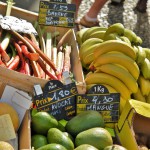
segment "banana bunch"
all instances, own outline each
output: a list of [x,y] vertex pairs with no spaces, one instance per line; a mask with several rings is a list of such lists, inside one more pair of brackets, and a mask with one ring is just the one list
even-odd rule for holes
[[[80,49],[79,53],[81,62],[84,68],[86,68],[88,71],[88,68],[90,64],[93,60],[93,52],[96,47],[100,45],[99,44],[103,42],[103,38],[105,33],[107,29],[108,28],[102,27],[93,27],[89,28],[84,28],[76,33],[76,38],[79,45]],[[84,57],[87,57],[86,61],[85,61]]]
[[142,101],[148,103],[150,103],[150,49],[148,48],[138,47],[139,53],[138,53],[136,61],[137,61],[140,71],[140,73],[137,83],[138,81],[138,91],[135,93],[133,93],[132,97],[137,100]]
[[77,31],[76,35],[77,41],[80,46],[88,39],[92,38],[96,38],[103,39],[105,32],[107,29],[108,28],[102,27],[92,27],[90,28],[84,28],[79,31]]
[[112,91],[120,93],[121,97],[120,102],[120,107],[121,113],[126,101],[133,97],[135,99],[143,101],[150,103],[150,49],[141,47],[143,40],[131,30],[126,28],[120,23],[116,23],[106,28],[104,27],[98,27],[84,28],[77,32],[77,41],[79,45],[79,53],[82,65],[89,72],[85,76],[85,81],[87,86],[87,90],[93,85],[98,84],[102,84],[106,86],[110,92]]

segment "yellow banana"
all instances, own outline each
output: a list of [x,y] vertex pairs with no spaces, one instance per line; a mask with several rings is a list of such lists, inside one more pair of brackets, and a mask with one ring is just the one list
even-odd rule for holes
[[143,96],[148,96],[148,95],[150,92],[150,82],[147,78],[146,80],[141,74],[138,79],[138,83],[140,87],[141,92]]
[[131,94],[128,88],[117,78],[111,75],[104,73],[90,73],[87,77],[86,75],[85,81],[87,85],[90,84],[107,84],[109,85],[118,91],[124,99],[128,100],[129,99]]
[[[90,71],[86,74],[85,78],[86,78],[90,75],[94,73],[91,71]],[[87,83],[86,85],[88,85]],[[96,83],[95,82],[95,84],[96,84]]]
[[106,87],[108,89],[109,93],[118,93],[114,88],[107,84],[100,84]]
[[133,47],[128,44],[127,43],[120,40],[108,40],[110,41],[105,41],[96,48],[94,52],[94,57],[95,59],[101,55],[108,52],[114,51],[118,51],[123,53],[128,56],[134,60],[135,60],[136,56],[135,49],[134,51]]
[[140,69],[141,71],[143,76],[144,76],[145,79],[150,79],[150,62],[146,57],[142,63],[141,62]]
[[141,64],[143,62],[146,57],[146,53],[145,52],[141,46],[137,46],[138,51],[136,60],[137,64]]
[[86,91],[87,91],[95,85],[97,84],[89,84],[87,85],[86,86]]
[[106,53],[100,56],[91,63],[89,67],[91,71],[92,70],[95,68],[95,69],[99,66],[110,63],[115,63],[121,65],[127,69],[136,80],[138,79],[140,71],[139,72],[139,68],[135,61],[126,55],[122,54],[124,53],[118,53],[117,51],[117,54],[114,50],[114,52],[108,53]]
[[84,57],[83,58],[82,62],[88,66],[94,61],[94,55],[95,54],[91,53],[89,54]]
[[121,114],[125,106],[126,102],[127,102],[124,98],[120,97],[120,114]]
[[92,27],[87,30],[83,36],[83,41],[87,40],[92,33],[99,31],[106,31],[108,29],[104,27],[94,26],[96,27]]
[[103,40],[104,39],[104,35],[106,31],[99,31],[95,32],[91,33],[92,34],[88,37],[91,38],[98,38]]
[[128,88],[131,92],[136,93],[138,88],[138,85],[136,81],[132,75],[125,69],[119,66],[120,65],[110,64],[105,64],[100,66],[99,66],[95,72],[103,72],[114,76],[123,82]]
[[101,39],[95,38],[91,38],[87,40],[81,45],[79,52],[80,59],[84,58],[83,57],[83,53],[88,52],[86,51],[90,52],[92,48],[93,50],[92,51],[97,47],[94,45],[99,44],[101,44],[103,41]]
[[90,28],[85,28],[81,29],[81,30],[76,32],[76,38],[79,45],[81,45],[83,42],[83,37],[84,33]]
[[132,30],[125,28],[124,31],[124,36],[128,38],[133,45],[134,42],[134,45],[137,41],[137,36]]
[[123,24],[119,23],[115,23],[111,25],[110,25],[106,31],[105,36],[106,36],[111,33],[117,33],[119,35],[123,35],[124,33],[124,28]]
[[[86,49],[86,51],[81,55],[83,56],[80,56],[81,61],[85,66],[89,66],[93,61],[94,60],[93,51],[99,44],[96,44]],[[87,58],[86,60],[85,62],[85,58]]]
[[139,90],[135,93],[133,93],[133,98],[139,101],[146,102],[146,100],[144,96],[142,94],[140,88],[137,89]]

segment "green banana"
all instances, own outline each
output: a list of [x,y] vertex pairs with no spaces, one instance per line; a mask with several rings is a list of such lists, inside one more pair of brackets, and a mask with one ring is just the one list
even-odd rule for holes
[[95,32],[91,33],[92,34],[88,37],[91,38],[98,38],[103,40],[104,39],[104,35],[106,31],[99,31]]
[[136,60],[137,64],[141,64],[143,62],[146,57],[146,53],[145,52],[141,46],[137,46],[138,51]]
[[149,59],[150,62],[150,48],[143,48],[143,50],[144,50],[146,54],[146,58]]
[[134,99],[139,101],[146,102],[146,100],[144,96],[142,94],[140,89],[139,87],[136,93],[133,93],[133,97]]
[[142,63],[141,62],[140,68],[141,72],[145,79],[150,79],[150,62],[146,57]]
[[94,57],[95,59],[101,55],[108,52],[114,51],[118,51],[123,53],[130,57],[134,60],[135,60],[136,56],[136,54],[134,48],[125,42],[124,42],[120,40],[108,40],[110,41],[105,41],[99,45],[100,46],[96,48],[94,52]]
[[112,64],[106,64],[99,66],[96,70],[95,72],[103,72],[114,76],[123,82],[128,88],[131,92],[136,93],[138,88],[138,86],[137,82],[133,77],[127,70],[122,67],[118,65]]
[[116,33],[112,33],[108,34],[105,34],[103,38],[104,41],[113,40],[120,40],[119,35]]
[[138,83],[141,90],[142,95],[144,96],[148,96],[148,95],[150,92],[150,81],[146,79],[141,75],[140,75],[138,79]]
[[89,36],[95,32],[100,31],[106,31],[108,29],[104,27],[94,26],[96,27],[92,27],[87,30],[83,36],[83,41],[86,41],[89,37]]
[[131,42],[130,41],[127,37],[123,36],[120,36],[120,39],[125,42],[131,46]]
[[137,46],[133,45],[132,46],[134,50],[136,55],[136,59],[135,60],[137,59],[138,54],[138,50]]
[[90,67],[89,65],[90,70],[94,70],[93,69],[105,64],[111,63],[115,63],[120,65],[126,68],[136,80],[138,79],[140,71],[139,72],[139,68],[135,61],[133,59],[122,53],[113,51],[113,52],[102,54],[104,55],[101,55],[95,59],[94,60],[90,65]]
[[84,28],[76,32],[76,38],[79,45],[81,45],[83,42],[83,36],[85,33],[89,28]]
[[137,36],[132,30],[125,28],[124,31],[124,36],[128,38],[129,39],[131,43],[136,43],[137,37]]
[[86,75],[85,82],[87,85],[90,84],[107,84],[114,88],[117,91],[122,95],[120,96],[127,100],[131,98],[130,97],[131,94],[129,90],[124,84],[123,82],[122,82],[117,78],[111,75],[104,73],[90,73],[87,77]]
[[146,96],[146,102],[150,104],[150,92],[148,96]]
[[122,35],[124,34],[124,28],[123,24],[119,23],[115,23],[115,24],[110,25],[106,31],[105,36],[109,35],[111,33],[116,33],[121,36]]
[[143,41],[141,38],[142,37],[136,36],[135,46],[136,45],[142,45]]

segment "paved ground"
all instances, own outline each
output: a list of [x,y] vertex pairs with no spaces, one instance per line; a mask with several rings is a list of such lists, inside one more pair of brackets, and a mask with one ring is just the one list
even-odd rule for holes
[[[134,9],[136,5],[138,0],[126,0],[120,5],[115,6],[111,4],[111,1],[109,0],[105,5],[100,12],[98,16],[100,22],[100,26],[104,26],[108,27],[111,24],[118,22],[123,23],[125,27],[131,29],[138,35],[143,39],[143,47],[149,47],[150,49],[150,0],[148,1],[147,12],[145,13],[141,13],[137,11]],[[81,6],[80,5],[79,15],[80,13],[79,18],[80,18],[86,13],[92,4],[94,0],[83,0]]]

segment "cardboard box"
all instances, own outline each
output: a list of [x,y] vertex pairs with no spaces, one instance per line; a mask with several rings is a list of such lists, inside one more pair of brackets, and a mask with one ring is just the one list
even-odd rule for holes
[[136,135],[138,134],[142,134],[148,136],[150,136],[150,104],[146,103],[131,99],[127,102],[123,111],[117,124],[116,125],[115,130],[118,137],[122,146],[126,147],[129,150],[139,150],[138,143],[138,142],[136,139]]
[[[82,67],[79,56],[79,51],[76,40],[75,34],[73,29],[58,27],[47,26],[47,31],[58,31],[60,34],[60,39],[66,32],[67,34],[64,40],[64,43],[67,43],[72,46],[71,59],[71,70],[73,74],[77,84],[77,89],[79,94],[84,94],[86,91]],[[49,81],[47,80],[34,77],[33,77],[19,73],[15,71],[9,70],[6,68],[0,67],[0,97],[1,97],[3,92],[6,85],[10,85],[11,86],[29,93],[29,94],[33,94],[33,85],[36,84],[40,84],[43,89],[44,85]],[[22,123],[19,130],[19,137],[18,135],[19,143],[19,150],[27,150],[31,149],[31,140],[30,121],[30,114],[28,110],[25,115]],[[12,8],[11,15],[20,18],[24,19],[32,23],[34,23],[38,18],[38,14],[33,12],[32,12],[19,8],[13,6]],[[6,3],[0,2],[0,14],[5,15],[6,11]]]
[[31,150],[31,121],[30,114],[30,110],[27,110],[21,125],[18,132],[19,133],[18,136],[18,142],[19,150]]

